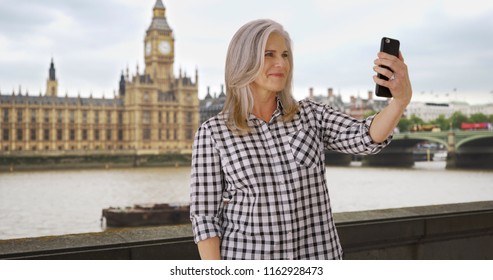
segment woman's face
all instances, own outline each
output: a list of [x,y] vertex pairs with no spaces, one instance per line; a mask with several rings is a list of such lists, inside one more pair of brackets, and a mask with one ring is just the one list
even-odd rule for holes
[[288,58],[288,51],[285,40],[282,36],[277,33],[271,33],[267,41],[264,56],[264,66],[259,75],[252,83],[251,86],[253,93],[276,93],[284,89],[290,69],[290,64]]

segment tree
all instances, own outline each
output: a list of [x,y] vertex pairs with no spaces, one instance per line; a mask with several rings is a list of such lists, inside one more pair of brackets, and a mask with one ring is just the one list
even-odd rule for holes
[[409,119],[411,123],[411,124],[416,125],[421,125],[425,124],[424,120],[420,118],[413,114],[414,115],[411,115]]
[[369,111],[365,111],[363,117],[366,118],[370,116],[375,115],[377,112],[373,110],[367,110]]
[[463,114],[462,112],[457,111],[455,112],[454,112],[450,118],[450,122],[452,123],[452,129],[458,129],[460,128],[462,123],[464,122],[468,122],[468,117]]
[[402,117],[399,122],[397,126],[400,132],[405,132],[409,131],[412,126],[412,124],[410,120],[406,117]]
[[431,122],[433,124],[437,125],[440,129],[441,131],[445,131],[449,130],[450,126],[450,119],[444,117],[446,116],[442,115],[439,115],[439,117]]
[[488,122],[488,116],[482,113],[478,113],[471,115],[469,118],[469,122],[476,123]]

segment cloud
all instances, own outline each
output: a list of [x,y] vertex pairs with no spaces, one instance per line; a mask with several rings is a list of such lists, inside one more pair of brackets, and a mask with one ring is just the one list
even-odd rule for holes
[[[482,94],[482,101],[493,89],[489,75],[493,72],[493,4],[488,1],[411,1],[406,3],[380,0],[370,1],[325,1],[320,0],[302,1],[266,1],[254,0],[241,2],[221,0],[195,1],[164,1],[168,22],[174,31],[176,42],[175,73],[180,69],[191,74],[198,68],[199,72],[200,97],[205,96],[207,86],[211,86],[213,91],[218,91],[223,82],[224,60],[229,41],[238,28],[248,21],[259,18],[271,18],[282,23],[290,33],[294,43],[295,67],[295,85],[298,99],[306,96],[309,87],[315,87],[320,92],[326,92],[327,87],[339,88],[343,95],[363,93],[374,88],[372,66],[382,35],[401,39],[401,48],[408,64],[415,91],[443,94],[455,88],[461,93],[471,96]],[[82,96],[109,94],[117,87],[120,73],[128,66],[131,73],[135,73],[136,63],[143,70],[143,38],[152,18],[152,9],[156,0],[135,1],[131,0],[71,0],[24,1],[2,0],[0,13],[0,89],[3,93],[21,85],[33,92],[43,91],[50,61],[54,56],[61,92],[68,91],[71,96],[80,91]]]

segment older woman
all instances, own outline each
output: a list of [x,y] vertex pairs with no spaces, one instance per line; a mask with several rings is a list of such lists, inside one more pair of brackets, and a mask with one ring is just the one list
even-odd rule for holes
[[402,59],[380,52],[374,64],[389,67],[393,72],[380,66],[374,66],[375,72],[388,76],[394,74],[395,78],[387,81],[374,77],[376,83],[390,88],[394,98],[386,108],[376,115],[363,120],[356,120],[325,105],[319,104],[309,100],[295,101],[292,96],[293,57],[289,35],[280,24],[270,20],[258,20],[247,23],[239,29],[232,39],[227,54],[225,74],[227,97],[223,112],[203,123],[197,132],[193,150],[191,182],[191,217],[194,235],[202,259],[342,259],[342,250],[332,216],[324,163],[324,150],[328,149],[351,154],[375,154],[389,143],[393,129],[397,124],[412,95],[407,69]]

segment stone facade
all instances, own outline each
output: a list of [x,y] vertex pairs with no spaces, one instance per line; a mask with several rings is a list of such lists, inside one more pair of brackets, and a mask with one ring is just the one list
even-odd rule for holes
[[53,59],[50,65],[45,93],[38,96],[31,96],[27,93],[15,92],[8,94],[0,94],[0,154],[11,154],[34,153],[38,154],[89,153],[114,153],[120,151],[140,154],[191,153],[194,134],[199,124],[198,73],[196,69],[194,80],[180,72],[177,78],[174,74],[174,38],[173,31],[168,24],[165,15],[166,10],[161,0],[157,0],[153,10],[153,17],[144,39],[145,70],[141,74],[137,68],[136,74],[131,77],[127,69],[126,74],[122,73],[119,85],[119,92],[112,98],[87,98],[62,96],[58,95],[58,84]]
[[210,93],[210,87],[207,88],[207,93],[206,97],[202,100],[200,100],[200,122],[202,123],[215,116],[221,112],[224,106],[226,100],[226,96],[224,92],[224,88],[221,84],[221,91],[219,95],[215,94],[213,97]]

